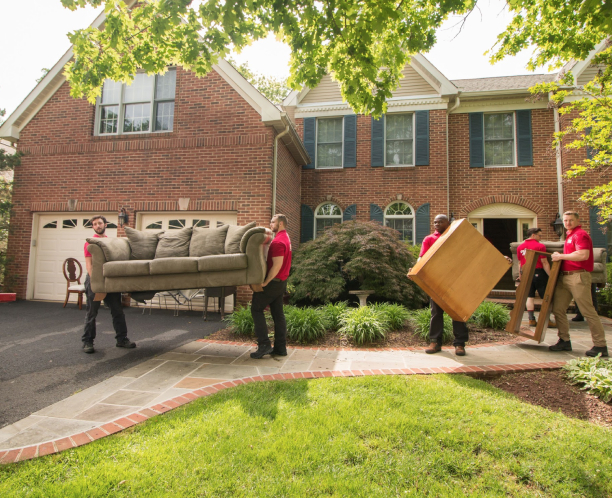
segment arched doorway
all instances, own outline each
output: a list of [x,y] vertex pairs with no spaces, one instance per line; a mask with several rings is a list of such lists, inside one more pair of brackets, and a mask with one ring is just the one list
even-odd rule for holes
[[[504,255],[512,257],[510,246],[512,242],[522,242],[526,237],[526,232],[529,228],[537,226],[537,217],[536,213],[522,206],[508,203],[494,203],[476,209],[469,213],[468,220],[481,233]],[[495,287],[499,289],[515,289],[510,269]]]

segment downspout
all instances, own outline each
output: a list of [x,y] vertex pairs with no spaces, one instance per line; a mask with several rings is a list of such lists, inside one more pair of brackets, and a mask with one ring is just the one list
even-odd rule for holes
[[278,142],[278,140],[287,134],[290,130],[290,126],[288,123],[283,131],[275,137],[274,146],[273,171],[272,201],[272,211],[271,216],[274,216],[276,213],[276,200],[277,180]]
[[460,98],[457,94],[454,105],[447,111],[446,120],[446,148],[447,172],[447,206],[449,213],[448,211],[449,220],[451,216],[450,209],[450,174],[449,151],[449,114],[458,108],[460,104]]
[[[562,167],[561,144],[556,144],[556,158],[557,178],[558,200],[558,211],[561,216],[564,212],[563,201],[563,195],[562,178],[563,174]],[[555,133],[558,133],[560,130],[560,121],[558,109],[555,106],[554,111],[554,117]]]

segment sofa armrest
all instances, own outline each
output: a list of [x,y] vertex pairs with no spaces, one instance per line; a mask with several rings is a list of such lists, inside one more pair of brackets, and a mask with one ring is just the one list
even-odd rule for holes
[[104,293],[105,289],[103,273],[103,266],[107,261],[103,251],[101,247],[94,244],[89,244],[88,250],[92,256],[92,275],[90,275],[90,282],[91,288],[94,293]]
[[240,243],[240,252],[246,253],[246,249],[249,239],[256,234],[265,234],[267,230],[263,227],[253,227],[244,233]]
[[261,230],[252,234],[247,238],[246,243],[245,238],[251,230],[256,230],[261,227],[257,227],[246,232],[241,242],[241,248],[243,247],[242,242],[245,242],[245,251],[243,251],[247,257],[247,280],[246,284],[259,284],[264,281],[267,269],[266,261],[264,251],[267,242],[269,242],[270,236],[265,233],[265,229],[261,228]]

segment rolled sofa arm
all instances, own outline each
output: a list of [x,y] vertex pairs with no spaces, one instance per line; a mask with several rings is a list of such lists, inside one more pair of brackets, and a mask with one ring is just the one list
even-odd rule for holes
[[90,275],[90,282],[91,288],[94,293],[102,293],[106,292],[105,289],[103,273],[103,266],[106,262],[106,258],[100,246],[92,244],[89,244],[88,250],[92,256],[92,275]]
[[260,284],[264,281],[267,269],[264,253],[264,248],[271,238],[266,232],[265,228],[261,227],[256,227],[247,231],[242,238],[240,246],[242,252],[246,254],[247,258],[247,268],[246,272],[247,284]]

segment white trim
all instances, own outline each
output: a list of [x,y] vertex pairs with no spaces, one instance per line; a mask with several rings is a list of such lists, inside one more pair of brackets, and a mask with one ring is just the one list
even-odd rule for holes
[[[414,69],[436,89],[437,86],[441,95],[455,95],[459,93],[459,89],[430,62],[420,53],[417,53],[411,56],[412,59],[416,60],[417,64],[410,64]],[[428,71],[435,79],[439,81],[439,85],[432,83],[431,78],[427,73]],[[417,65],[420,65],[423,69]]]
[[580,75],[589,67],[594,56],[601,51],[607,47],[608,43],[607,37],[603,41],[596,45],[594,49],[588,55],[585,60],[577,62],[571,69],[572,74],[574,78],[574,86],[578,86],[577,82]]
[[548,109],[548,100],[533,103],[524,101],[526,100],[522,98],[517,100],[489,101],[485,102],[479,101],[467,101],[462,100],[458,108],[449,114],[460,114],[476,112],[497,112],[523,110],[544,109]]

